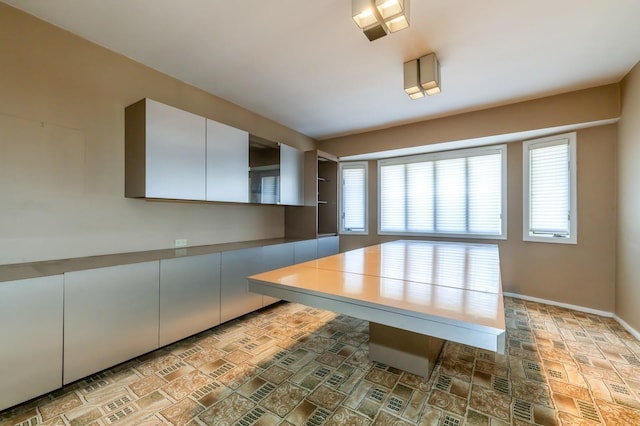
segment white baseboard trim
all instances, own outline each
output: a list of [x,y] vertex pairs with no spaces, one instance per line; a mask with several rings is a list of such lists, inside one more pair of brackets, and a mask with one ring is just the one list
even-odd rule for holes
[[578,311],[602,316],[614,319],[624,328],[637,339],[640,340],[640,333],[619,317],[613,313],[575,305],[539,298],[507,292],[503,292],[503,295],[508,297],[540,303],[561,307]]
[[561,307],[587,313],[593,314],[610,318],[615,318],[614,313],[610,312],[593,309],[580,306],[555,301],[551,300],[528,296],[518,294],[514,293],[503,292],[503,295],[509,297],[540,303]]
[[616,315],[614,315],[614,319],[624,328],[637,339],[640,340],[640,333],[633,328],[627,323],[619,317]]

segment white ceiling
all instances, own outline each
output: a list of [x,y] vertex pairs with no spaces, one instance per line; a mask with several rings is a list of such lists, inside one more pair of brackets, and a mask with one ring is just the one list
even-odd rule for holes
[[[529,99],[619,81],[640,58],[640,0],[411,0],[411,27],[370,43],[351,19],[351,1],[345,0],[1,0],[9,4],[149,66],[312,137],[322,139]],[[403,91],[403,63],[435,50],[441,63],[443,93],[412,102]]]

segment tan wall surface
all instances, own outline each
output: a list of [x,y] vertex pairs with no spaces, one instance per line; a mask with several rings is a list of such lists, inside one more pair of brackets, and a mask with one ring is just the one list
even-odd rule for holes
[[[616,151],[617,129],[615,124],[577,131],[578,174],[578,245],[522,242],[522,144],[518,142],[508,143],[508,237],[507,241],[483,240],[465,240],[473,242],[497,242],[500,247],[503,287],[504,291],[610,312],[614,311],[615,278],[616,180]],[[341,251],[401,238],[377,235],[377,162],[369,161],[369,236],[341,236]]]
[[124,107],[146,97],[246,130],[263,138],[282,142],[304,150],[315,149],[315,141],[294,131],[89,42],[0,3],[0,264],[172,247],[174,239],[188,238],[189,246],[284,236],[284,207],[231,204],[150,202],[124,198]]
[[639,62],[625,78],[622,83],[622,117],[619,123],[618,184],[618,220],[616,306],[616,314],[636,330],[640,330],[640,149],[640,64]]
[[[379,130],[320,141],[318,145],[319,149],[333,154],[339,157],[377,152],[400,148],[416,147],[438,143],[456,141],[515,133],[619,118],[620,114],[620,100],[618,83],[592,88],[498,107]],[[428,101],[427,98],[415,102]]]

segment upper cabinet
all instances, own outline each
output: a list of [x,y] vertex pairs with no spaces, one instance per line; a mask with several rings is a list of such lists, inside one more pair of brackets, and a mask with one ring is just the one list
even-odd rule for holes
[[293,205],[303,205],[304,171],[304,156],[301,151],[286,145],[266,140],[239,129],[148,99],[144,99],[125,108],[125,197],[146,198]]
[[206,124],[206,199],[210,201],[237,202],[249,202],[248,180],[249,158],[249,136],[247,132],[207,119]]
[[276,204],[280,203],[280,148],[277,143],[260,138],[254,135],[249,135],[249,168],[250,196],[250,202],[264,204]]
[[304,153],[296,148],[263,139],[253,135],[249,135],[249,158],[250,202],[265,204],[303,205],[304,199]]
[[300,206],[304,204],[304,153],[299,150],[281,143],[280,148],[281,169],[280,174],[281,195],[280,203],[285,205]]
[[205,200],[206,152],[205,144],[206,120],[202,117],[146,98],[125,109],[125,137],[126,141],[125,154],[125,196],[139,198],[160,198],[190,200]]

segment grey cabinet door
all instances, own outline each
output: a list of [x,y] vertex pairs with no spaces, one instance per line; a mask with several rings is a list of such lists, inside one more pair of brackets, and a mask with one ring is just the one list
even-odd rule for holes
[[148,99],[146,99],[146,197],[194,200],[205,200],[206,164],[206,118]]
[[318,244],[316,239],[306,240],[298,241],[294,243],[294,263],[299,263],[308,261],[316,259],[318,256]]
[[54,276],[6,282],[0,282],[0,340],[2,347],[0,351],[0,411],[11,406],[62,387],[62,366],[63,300],[63,275]]
[[322,237],[317,239],[318,258],[319,258],[336,254],[339,252],[339,236],[329,236],[327,237]]
[[158,348],[159,314],[159,261],[149,262],[65,273],[64,282],[65,293],[64,320],[64,372],[63,383],[67,384],[76,380]]
[[160,304],[159,345],[163,346],[220,324],[220,253],[204,255],[170,259],[160,261]]
[[211,201],[234,202],[249,202],[249,141],[248,132],[207,119],[206,150],[206,200]]
[[281,143],[280,148],[280,204],[287,205],[293,205],[300,206],[304,204],[304,153],[297,149]]
[[[294,264],[294,243],[286,243],[282,244],[272,245],[263,247],[263,263],[262,272],[287,266]],[[263,307],[281,300],[269,296],[263,296]]]
[[247,276],[261,272],[263,267],[262,254],[262,247],[256,247],[254,248],[223,252],[221,255],[221,322],[225,322],[258,309],[262,307],[262,295],[249,292],[248,289]]

